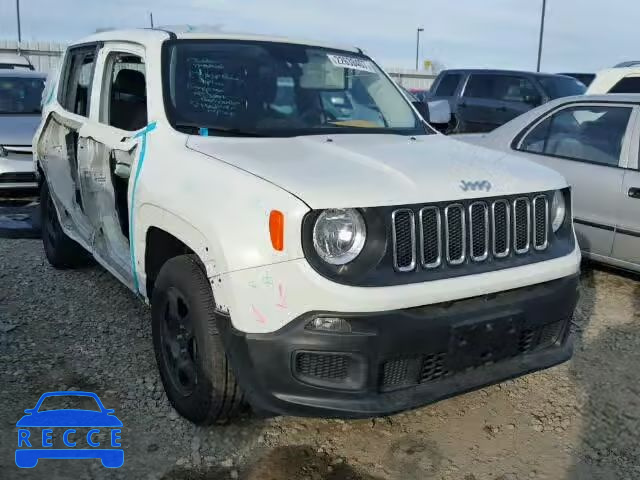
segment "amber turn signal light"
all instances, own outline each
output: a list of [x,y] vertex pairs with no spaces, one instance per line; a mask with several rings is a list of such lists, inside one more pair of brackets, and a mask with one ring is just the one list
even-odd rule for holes
[[276,251],[283,251],[284,247],[284,214],[277,210],[272,210],[270,213],[269,222],[269,226],[271,242],[273,247]]

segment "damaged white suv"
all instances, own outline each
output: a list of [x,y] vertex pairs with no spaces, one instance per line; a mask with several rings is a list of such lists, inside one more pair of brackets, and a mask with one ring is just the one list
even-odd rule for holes
[[245,401],[260,411],[279,414],[362,417],[398,412],[563,362],[572,354],[570,323],[576,301],[580,255],[573,230],[569,187],[559,174],[536,164],[452,140],[433,131],[384,72],[362,51],[284,39],[192,31],[150,29],[99,33],[67,48],[59,79],[48,92],[41,125],[34,140],[34,156],[41,186],[44,248],[51,265],[63,268],[78,265],[90,255],[151,306],[153,341],[165,391],[178,412],[196,423],[223,421],[236,414]]

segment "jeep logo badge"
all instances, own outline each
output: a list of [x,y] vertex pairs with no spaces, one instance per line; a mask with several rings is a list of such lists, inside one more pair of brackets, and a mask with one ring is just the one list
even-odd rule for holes
[[492,185],[488,180],[476,181],[467,181],[461,180],[460,187],[465,192],[469,190],[475,191],[482,190],[488,192],[492,189]]

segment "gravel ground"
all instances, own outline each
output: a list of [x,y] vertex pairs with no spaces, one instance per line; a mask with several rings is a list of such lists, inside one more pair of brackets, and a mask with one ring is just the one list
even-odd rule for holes
[[[576,317],[578,340],[574,359],[565,365],[393,417],[359,421],[288,418],[261,419],[248,416],[229,426],[198,428],[178,417],[169,405],[161,386],[152,350],[149,310],[99,266],[60,273],[46,263],[40,241],[0,239],[0,427],[0,478],[56,478],[177,479],[316,480],[449,479],[476,480],[569,479],[640,479],[640,284],[639,279],[585,267],[581,283],[582,294]],[[76,389],[95,391],[123,422],[124,467],[107,471],[97,460],[75,461],[42,460],[34,470],[18,470],[13,461],[17,432],[15,424],[25,408],[33,407],[43,391]]]

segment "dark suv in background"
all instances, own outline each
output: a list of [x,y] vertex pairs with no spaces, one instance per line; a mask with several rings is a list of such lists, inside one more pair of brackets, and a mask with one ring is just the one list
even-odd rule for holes
[[452,124],[450,129],[451,133],[465,133],[488,132],[541,104],[560,97],[584,94],[586,87],[574,78],[566,76],[515,71],[495,70],[444,70],[435,80],[430,90],[428,100],[448,99],[452,113]]

